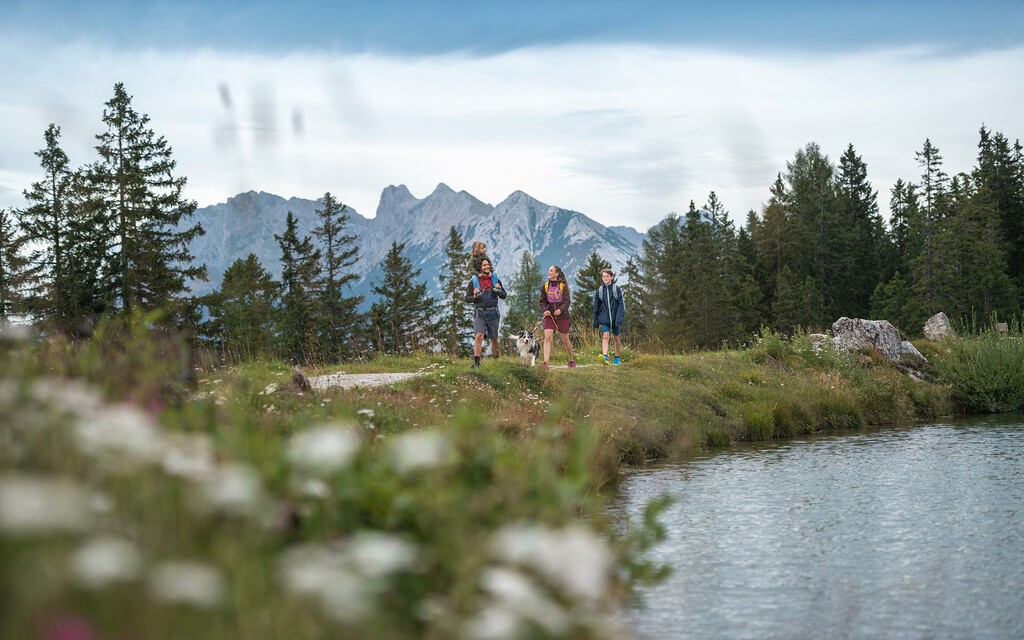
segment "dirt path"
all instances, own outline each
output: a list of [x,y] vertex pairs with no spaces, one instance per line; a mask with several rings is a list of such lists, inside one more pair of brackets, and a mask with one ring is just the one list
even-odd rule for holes
[[340,388],[345,389],[356,387],[372,387],[392,384],[423,375],[425,372],[414,372],[410,373],[379,373],[357,374],[330,374],[310,377],[309,382],[314,389]]
[[[381,373],[349,374],[339,373],[316,376],[312,376],[308,378],[312,388],[317,389],[339,388],[346,389],[357,387],[371,387],[388,385],[400,382],[416,377],[424,375],[430,371],[425,370],[416,372],[400,373]],[[549,369],[568,369],[567,364],[553,365]],[[589,364],[578,364],[577,368],[591,367]]]

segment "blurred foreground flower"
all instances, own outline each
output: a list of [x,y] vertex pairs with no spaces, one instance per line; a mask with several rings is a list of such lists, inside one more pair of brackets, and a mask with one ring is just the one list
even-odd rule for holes
[[253,515],[257,513],[263,498],[261,481],[257,473],[247,466],[239,464],[227,464],[217,468],[202,478],[197,489],[198,507],[200,511],[223,513],[229,515]]
[[468,636],[482,640],[498,640],[524,637],[526,623],[533,623],[549,634],[555,636],[564,636],[570,631],[571,623],[569,616],[557,603],[545,596],[529,577],[517,571],[504,568],[492,568],[484,572],[481,579],[483,588],[491,595],[493,602],[467,623]]
[[450,442],[447,437],[437,431],[412,431],[400,435],[389,444],[389,455],[395,469],[402,474],[435,467],[444,462],[451,450]]
[[160,431],[148,414],[134,407],[126,405],[117,405],[94,412],[79,419],[75,426],[76,444],[82,452],[108,464],[112,470],[119,471],[130,470],[158,460],[163,447]]
[[92,522],[92,493],[82,486],[69,480],[30,475],[10,475],[0,477],[0,532],[12,535],[78,532],[87,530]]
[[359,440],[350,427],[341,423],[311,428],[293,436],[288,447],[288,458],[298,468],[316,474],[330,474],[348,465],[359,449]]
[[221,601],[224,589],[222,576],[215,567],[197,562],[189,561],[167,561],[153,568],[149,576],[149,589],[153,597],[164,602],[189,605],[201,608],[211,608],[217,606]]
[[296,594],[313,596],[319,601],[325,613],[340,621],[355,621],[366,615],[372,608],[372,596],[367,581],[353,571],[347,558],[340,550],[317,545],[308,545],[290,549],[282,556],[280,567],[281,579],[286,589]]
[[133,581],[139,577],[142,563],[139,552],[133,544],[126,540],[110,537],[98,537],[89,541],[76,551],[72,559],[72,567],[75,578],[80,585],[87,588],[102,588],[112,583]]
[[189,434],[178,433],[174,434],[166,434],[162,459],[162,465],[165,472],[170,475],[192,479],[200,479],[212,473],[216,465],[213,443],[209,436],[202,434]]
[[547,578],[553,584],[563,588],[572,596],[594,603],[608,593],[608,582],[613,562],[613,556],[604,541],[591,531],[575,524],[558,530],[535,524],[516,524],[504,527],[496,532],[493,540],[494,550],[498,557],[508,562],[530,568]]
[[320,545],[306,545],[294,547],[285,552],[281,560],[280,575],[285,588],[294,593],[314,596],[319,600],[326,614],[340,621],[356,621],[372,612],[374,595],[386,586],[386,580],[395,574],[415,569],[420,559],[418,548],[397,535],[368,531],[358,533],[348,543],[328,546]]

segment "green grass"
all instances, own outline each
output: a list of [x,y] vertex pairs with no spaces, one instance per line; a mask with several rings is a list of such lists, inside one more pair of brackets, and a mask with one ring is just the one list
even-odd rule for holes
[[[508,356],[471,370],[467,360],[425,354],[335,366],[307,367],[306,374],[420,371],[423,375],[394,386],[302,392],[291,383],[292,367],[281,362],[255,361],[223,367],[189,367],[174,337],[151,335],[142,324],[113,326],[83,345],[53,339],[42,344],[0,346],[0,421],[14,426],[0,444],[0,496],[13,478],[61,479],[103,496],[106,504],[83,530],[16,534],[4,522],[0,503],[0,594],[6,603],[0,637],[27,637],[51,622],[82,618],[101,637],[179,637],[312,638],[338,635],[390,638],[453,638],[494,603],[485,583],[494,570],[509,570],[570,613],[573,638],[596,637],[605,620],[581,615],[595,607],[608,611],[644,581],[661,577],[660,568],[643,563],[639,552],[659,536],[655,519],[619,534],[604,510],[624,467],[749,441],[762,441],[933,417],[967,406],[1015,407],[1021,383],[1007,371],[1021,343],[981,336],[950,343],[918,345],[937,365],[910,376],[896,366],[868,356],[813,350],[806,335],[787,339],[765,331],[749,349],[664,356],[625,351],[623,365],[541,370]],[[128,456],[101,459],[81,449],[76,423],[107,411],[128,402],[154,421],[162,442],[205,450],[212,468],[257,480],[259,504],[200,509],[203,480],[175,475],[152,461],[132,467]],[[494,556],[501,533],[522,524],[552,543],[580,525],[608,545],[610,578],[597,603],[576,601],[545,568]],[[305,595],[283,587],[281,573],[296,550],[327,554],[318,564],[333,568],[333,582],[355,579],[366,597],[364,613],[338,621],[321,599],[342,596],[314,589]],[[100,588],[84,586],[73,577],[74,555],[100,534],[127,541],[141,552],[139,574]],[[224,597],[209,605],[168,603],[153,595],[151,572],[170,559],[197,560],[220,575]],[[326,473],[311,473],[292,457],[292,442],[322,425],[337,425],[356,442],[347,463]],[[371,579],[345,562],[368,533],[416,558]],[[396,462],[400,444],[410,437],[440,438],[443,453],[425,467],[410,472]],[[577,362],[591,364],[601,348],[591,340],[577,350]],[[522,620],[529,637],[551,637],[542,620]],[[77,399],[71,381],[85,381],[96,391]],[[216,486],[243,489],[245,482],[224,475]],[[413,440],[420,454],[438,442]],[[565,356],[556,344],[553,362]]]

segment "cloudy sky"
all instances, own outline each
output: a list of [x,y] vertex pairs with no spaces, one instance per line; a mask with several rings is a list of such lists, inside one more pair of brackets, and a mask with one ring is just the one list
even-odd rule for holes
[[153,129],[169,141],[191,197],[208,206],[248,189],[313,199],[329,191],[364,215],[373,217],[381,190],[401,183],[423,198],[441,182],[495,205],[517,189],[553,205],[582,212],[605,224],[627,224],[643,230],[715,190],[738,223],[767,199],[769,186],[798,149],[813,140],[835,161],[850,142],[864,158],[884,212],[895,179],[916,180],[920,173],[914,155],[928,138],[939,148],[950,174],[972,168],[981,124],[1015,139],[1024,137],[1024,3],[1016,2],[882,2],[704,2],[565,0],[559,2],[463,0],[237,2],[92,0],[60,2],[3,0],[0,11],[0,206],[23,206],[22,190],[41,175],[36,156],[49,122],[62,126],[63,147],[76,167],[93,161],[103,107],[116,82],[124,82],[137,110],[150,116]]

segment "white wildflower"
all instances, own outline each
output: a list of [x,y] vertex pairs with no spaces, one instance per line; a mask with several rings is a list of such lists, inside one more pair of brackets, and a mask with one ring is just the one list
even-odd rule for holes
[[119,405],[105,408],[81,419],[75,424],[75,441],[81,452],[94,457],[103,458],[119,467],[132,467],[148,463],[159,459],[163,446],[160,432],[151,418],[139,409],[126,405]]
[[605,542],[589,530],[575,525],[556,530],[539,525],[518,524],[504,527],[494,535],[494,549],[498,557],[510,562],[531,568],[547,578],[551,583],[566,589],[571,595],[595,602],[606,593],[608,579],[612,566],[613,557]]
[[168,434],[165,438],[165,444],[162,457],[162,467],[167,474],[179,477],[198,479],[208,475],[212,472],[216,465],[212,440],[206,434]]
[[451,450],[448,438],[437,431],[414,431],[405,433],[397,437],[391,444],[389,448],[389,457],[395,468],[401,473],[407,473],[438,466],[445,460]]
[[31,388],[31,396],[38,401],[52,404],[67,412],[79,415],[100,410],[104,404],[102,397],[96,390],[78,381],[67,381],[51,378],[42,378],[33,382]]
[[149,590],[153,597],[164,602],[183,604],[203,608],[210,608],[220,604],[224,591],[223,579],[218,569],[209,565],[192,561],[168,561],[158,565],[151,570],[149,577]]
[[310,472],[328,474],[336,471],[348,465],[356,454],[359,447],[359,439],[349,426],[341,424],[332,424],[312,428],[293,436],[288,447],[288,458],[296,467]]
[[549,633],[556,636],[565,634],[569,630],[570,624],[569,617],[559,605],[544,596],[528,577],[517,571],[501,568],[492,568],[484,572],[482,579],[483,587],[494,596],[497,604],[526,618],[535,622]]
[[520,618],[517,614],[501,606],[490,606],[466,622],[465,633],[466,637],[476,640],[515,640],[522,637],[522,626]]
[[367,420],[372,420],[375,415],[374,409],[364,408],[359,410],[355,413],[360,416]]
[[405,540],[395,535],[377,532],[360,532],[354,536],[348,546],[347,551],[353,565],[366,578],[380,578],[395,572],[411,570],[417,564],[419,556],[417,547]]
[[341,621],[354,621],[364,616],[372,607],[372,595],[366,580],[351,570],[347,557],[341,550],[315,545],[290,548],[282,557],[279,568],[281,579],[286,589],[294,593],[314,596],[320,601],[325,613]]
[[116,582],[129,582],[139,577],[142,563],[140,554],[131,542],[119,538],[107,537],[98,537],[89,541],[76,551],[72,559],[73,574],[80,585],[87,588],[102,588]]
[[27,475],[0,476],[0,533],[14,535],[80,532],[88,529],[93,520],[90,492],[80,485],[69,480]]
[[259,395],[271,395],[277,391],[278,387],[277,383],[269,383],[265,388]]
[[300,491],[302,495],[309,497],[320,499],[324,499],[330,496],[331,492],[329,487],[326,483],[319,479],[307,479],[300,485]]
[[201,480],[197,488],[198,507],[203,511],[224,513],[231,515],[245,515],[254,513],[259,507],[262,496],[262,487],[259,475],[252,469],[242,464],[227,464],[216,469]]

